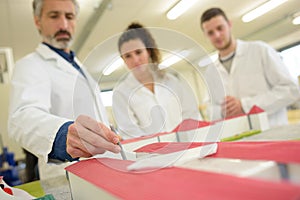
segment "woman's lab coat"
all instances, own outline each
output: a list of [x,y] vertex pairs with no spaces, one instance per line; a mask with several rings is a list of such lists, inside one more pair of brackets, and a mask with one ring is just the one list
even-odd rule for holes
[[154,75],[154,89],[155,93],[153,93],[145,87],[136,79],[132,73],[129,73],[125,80],[120,83],[114,90],[113,95],[113,106],[112,104],[114,118],[121,134],[124,139],[142,136],[160,132],[169,131],[173,130],[182,120],[190,118],[200,120],[201,118],[196,99],[188,85],[173,75],[166,73],[163,79],[159,78]]
[[[35,52],[28,55],[16,63],[12,80],[9,123],[8,126],[10,136],[14,138],[23,147],[39,157],[39,167],[41,179],[54,176],[65,173],[63,169],[64,165],[48,164],[48,155],[51,151],[55,137],[61,125],[68,121],[74,121],[78,115],[83,114],[88,115],[108,125],[108,122],[100,98],[100,90],[97,84],[92,78],[86,70],[82,68],[86,78],[80,73],[68,62],[63,58],[44,44],[40,44],[37,48]],[[81,65],[77,59],[77,63]]]
[[219,60],[216,62],[215,66],[209,66],[206,72],[206,80],[209,86],[209,91],[211,95],[211,99],[214,105],[213,115],[214,115],[213,119],[221,118],[220,105],[223,101],[225,95],[233,96],[241,100],[242,107],[245,113],[249,112],[253,105],[257,105],[266,111],[268,115],[270,126],[275,126],[287,124],[287,118],[286,107],[300,99],[299,89],[296,83],[294,83],[287,69],[279,55],[275,50],[266,44],[260,41],[248,42],[237,40],[237,46],[230,73],[223,67]]

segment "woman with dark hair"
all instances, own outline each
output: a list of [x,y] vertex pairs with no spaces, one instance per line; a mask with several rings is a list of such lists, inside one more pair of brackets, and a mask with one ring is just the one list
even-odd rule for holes
[[159,69],[159,64],[161,60],[160,52],[150,32],[139,23],[132,23],[120,37],[118,43],[118,48],[121,56],[130,71],[123,81],[118,84],[114,90],[113,99],[113,112],[119,131],[124,139],[142,136],[160,132],[170,131],[178,125],[182,120],[190,118],[198,120],[201,118],[197,105],[196,100],[191,90],[185,82],[173,74],[169,73],[164,70]]

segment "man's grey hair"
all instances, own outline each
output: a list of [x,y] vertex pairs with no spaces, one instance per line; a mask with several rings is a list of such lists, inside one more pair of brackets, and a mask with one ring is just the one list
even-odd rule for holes
[[[33,12],[34,16],[36,16],[41,17],[42,11],[44,0],[33,0],[32,4],[33,8]],[[75,6],[75,14],[77,15],[79,12],[79,5],[77,1],[78,0],[71,0]]]

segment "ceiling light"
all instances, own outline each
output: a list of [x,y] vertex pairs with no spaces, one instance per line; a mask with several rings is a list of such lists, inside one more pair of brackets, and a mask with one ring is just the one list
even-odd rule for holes
[[163,69],[168,67],[178,62],[186,57],[189,53],[189,51],[185,50],[184,50],[180,52],[168,57],[162,61],[159,65],[159,69]]
[[297,14],[293,19],[292,23],[295,25],[300,25],[300,12],[298,16]]
[[214,63],[218,58],[218,52],[214,52],[200,59],[199,63],[198,61],[198,66],[200,67],[204,67]]
[[175,20],[177,18],[187,10],[196,2],[198,1],[196,0],[182,0],[178,2],[173,8],[169,10],[167,14],[167,18],[170,20]]
[[242,17],[242,21],[245,22],[249,22],[266,13],[280,5],[287,1],[288,0],[271,0],[267,2],[258,7],[251,11],[247,13]]
[[121,58],[119,58],[110,65],[103,70],[103,74],[105,75],[109,75],[116,70],[121,67],[124,63],[123,59]]

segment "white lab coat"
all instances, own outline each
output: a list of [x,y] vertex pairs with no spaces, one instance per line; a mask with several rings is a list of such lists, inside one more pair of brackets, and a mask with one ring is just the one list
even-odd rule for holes
[[[88,115],[108,125],[108,122],[100,98],[100,90],[97,84],[77,59],[76,62],[81,66],[86,78],[80,73],[68,62],[63,58],[44,44],[40,44],[34,52],[28,55],[16,63],[12,81],[9,122],[8,127],[10,135],[25,148],[39,157],[39,168],[41,178],[46,178],[66,173],[63,171],[64,165],[58,166],[49,163],[45,165],[48,161],[48,155],[51,151],[56,134],[62,124],[66,122],[75,120],[78,115],[83,114]],[[46,170],[54,169],[53,173]]]
[[221,118],[220,105],[223,101],[225,95],[230,95],[239,98],[241,101],[242,107],[245,113],[249,112],[253,105],[257,105],[266,111],[268,115],[270,125],[271,127],[287,124],[287,118],[286,107],[300,99],[299,89],[296,83],[294,83],[290,75],[279,54],[273,48],[262,42],[258,41],[248,42],[237,40],[237,46],[230,73],[229,74],[219,61],[216,61],[215,66],[211,65],[206,71],[206,80],[210,88],[211,101],[214,106],[210,112],[212,119]]
[[159,78],[154,75],[155,85],[154,83],[155,93],[153,93],[142,85],[134,76],[132,73],[129,73],[125,80],[120,83],[114,90],[113,95],[113,115],[121,135],[125,139],[147,135],[155,133],[173,130],[182,120],[190,118],[194,119],[201,120],[200,112],[199,112],[195,96],[190,88],[184,82],[173,75],[167,73],[163,79]]

